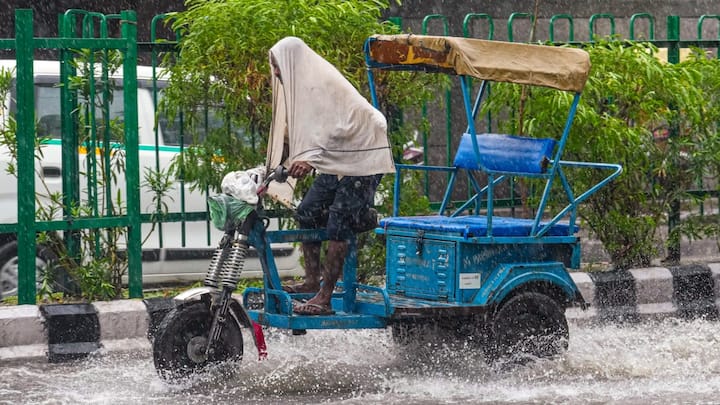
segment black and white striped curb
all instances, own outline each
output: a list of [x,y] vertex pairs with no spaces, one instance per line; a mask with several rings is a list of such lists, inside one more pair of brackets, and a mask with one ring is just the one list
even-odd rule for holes
[[84,357],[90,354],[104,350],[116,351],[147,344],[164,316],[173,306],[172,298],[154,298],[143,300],[123,300],[77,304],[24,305],[0,307],[0,361],[7,359],[37,357],[47,357],[50,362],[56,362]]
[[668,267],[653,267],[620,271],[589,273],[572,273],[572,277],[587,302],[591,303],[591,307],[584,311],[579,308],[569,308],[566,312],[566,317],[580,321],[613,322],[634,322],[647,319],[658,319],[666,317],[675,317],[685,319],[703,318],[718,319],[718,307],[720,295],[720,263],[701,264],[697,263]]
[[[14,358],[45,357],[52,362],[82,357],[95,352],[123,350],[138,344],[146,347],[160,322],[174,304],[169,297],[141,300],[122,300],[89,304],[47,305],[24,305],[0,307],[0,361]],[[585,310],[573,307],[565,311],[569,322],[631,322],[668,317],[687,319],[700,318],[719,319],[720,263],[706,264],[691,264],[672,267],[655,267],[622,271],[589,273],[575,272],[570,274],[591,307]]]

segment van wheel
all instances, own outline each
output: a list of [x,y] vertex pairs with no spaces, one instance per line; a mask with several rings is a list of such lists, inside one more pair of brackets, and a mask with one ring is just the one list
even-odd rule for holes
[[[0,247],[0,297],[17,295],[18,289],[18,246],[17,241],[12,241]],[[50,276],[53,281],[52,287],[53,291],[64,291],[64,286],[69,284],[66,271],[56,266],[57,260],[57,256],[48,248],[39,244],[37,247],[35,261],[37,286],[39,287],[43,279],[44,272],[50,271],[54,272]]]
[[544,294],[535,292],[526,292],[513,297],[502,305],[495,314],[490,329],[490,338],[485,348],[486,357],[491,363],[498,360],[509,360],[510,362],[523,364],[536,358],[548,358],[565,352],[568,347],[569,331],[563,307],[551,298]]

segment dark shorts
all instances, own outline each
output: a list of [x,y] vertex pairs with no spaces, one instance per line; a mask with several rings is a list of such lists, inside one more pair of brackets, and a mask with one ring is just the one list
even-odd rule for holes
[[301,228],[306,229],[315,229],[326,228],[330,240],[348,240],[363,227],[362,221],[366,221],[368,213],[374,204],[374,195],[382,175],[362,176],[344,176],[339,181],[336,175],[321,174],[317,176],[312,185],[297,208],[295,216]]

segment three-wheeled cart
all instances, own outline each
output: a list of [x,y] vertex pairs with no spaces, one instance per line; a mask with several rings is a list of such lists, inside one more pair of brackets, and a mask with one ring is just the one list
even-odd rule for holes
[[[382,218],[376,231],[386,239],[386,282],[384,287],[359,284],[356,278],[357,257],[353,240],[343,270],[343,277],[332,299],[333,315],[293,315],[293,302],[313,296],[283,291],[270,247],[273,243],[325,240],[324,232],[307,230],[267,231],[262,221],[255,221],[221,243],[217,260],[233,262],[225,252],[241,245],[255,247],[264,268],[264,288],[247,288],[241,304],[220,290],[232,291],[238,281],[207,282],[205,287],[178,295],[177,305],[161,325],[160,340],[155,341],[155,362],[159,371],[194,370],[209,362],[242,355],[242,338],[238,328],[259,325],[303,332],[314,329],[392,328],[393,339],[407,343],[429,326],[454,338],[467,340],[483,350],[490,359],[516,354],[538,357],[552,356],[567,349],[569,335],[564,309],[571,305],[587,305],[567,270],[579,268],[581,255],[576,218],[578,205],[622,172],[619,165],[561,160],[582,91],[590,70],[589,54],[577,49],[462,38],[413,35],[370,36],[364,47],[373,104],[378,106],[374,77],[377,71],[420,71],[453,75],[459,79],[467,121],[451,166],[396,165],[393,216]],[[477,133],[476,120],[490,82],[506,82],[554,89],[571,94],[565,127],[556,138]],[[400,216],[398,211],[403,179],[410,170],[446,173],[448,181],[437,215]],[[533,218],[517,218],[498,215],[494,206],[496,189],[510,178],[533,178],[545,184]],[[576,194],[565,173],[568,169],[608,170],[599,182],[582,192]],[[464,177],[471,190],[464,202],[453,202],[455,185]],[[551,190],[561,189],[566,206],[549,210]],[[207,321],[193,323],[182,315],[191,310]],[[472,98],[471,79],[480,79],[476,95]]]

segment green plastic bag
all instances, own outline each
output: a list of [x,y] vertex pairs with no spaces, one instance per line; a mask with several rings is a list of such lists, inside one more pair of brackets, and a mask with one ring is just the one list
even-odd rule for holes
[[254,205],[250,204],[226,194],[221,194],[208,197],[208,201],[211,221],[216,228],[226,232],[235,229],[240,226],[248,215],[255,209]]

